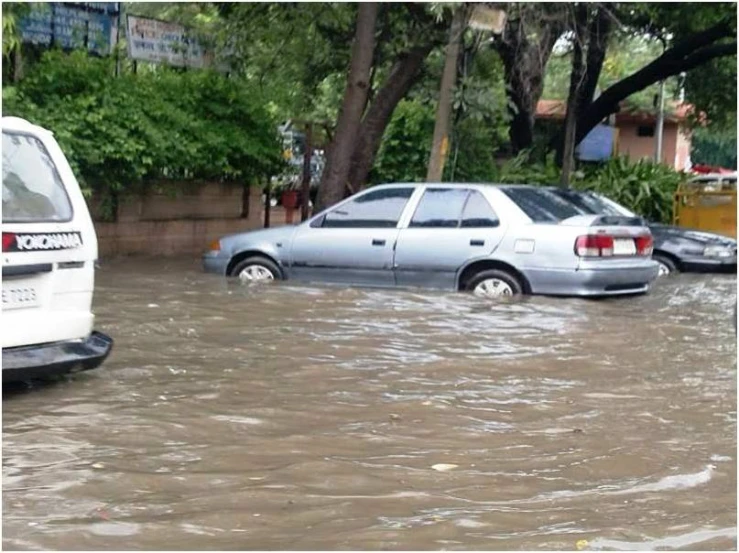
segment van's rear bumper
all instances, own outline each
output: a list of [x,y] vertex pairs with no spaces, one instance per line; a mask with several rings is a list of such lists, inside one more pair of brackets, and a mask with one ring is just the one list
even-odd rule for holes
[[49,377],[96,368],[108,357],[113,345],[113,339],[102,333],[94,331],[89,337],[83,340],[66,341],[40,345],[22,346],[2,349],[2,382],[24,381]]

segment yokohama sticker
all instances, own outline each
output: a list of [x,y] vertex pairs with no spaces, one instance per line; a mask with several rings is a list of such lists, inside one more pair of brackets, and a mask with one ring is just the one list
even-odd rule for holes
[[16,234],[14,242],[7,251],[43,251],[73,249],[80,247],[83,244],[80,232],[67,232],[65,233],[44,233],[22,234]]

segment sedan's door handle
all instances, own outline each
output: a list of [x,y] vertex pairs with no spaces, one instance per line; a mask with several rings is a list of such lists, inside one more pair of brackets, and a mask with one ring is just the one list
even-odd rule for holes
[[386,240],[382,239],[373,239],[372,241],[372,245],[375,246],[383,246],[386,244]]
[[470,246],[484,246],[485,242],[484,240],[476,239],[471,239],[470,242]]

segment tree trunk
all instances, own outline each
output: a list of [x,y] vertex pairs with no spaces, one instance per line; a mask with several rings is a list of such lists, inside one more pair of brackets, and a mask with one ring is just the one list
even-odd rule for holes
[[565,125],[565,135],[561,168],[560,186],[568,189],[570,182],[570,177],[574,161],[576,122],[578,105],[581,98],[581,90],[583,85],[584,71],[583,58],[584,42],[588,39],[584,28],[587,22],[587,7],[583,4],[578,4],[577,10],[573,51],[572,67],[568,97]]
[[358,191],[365,185],[381,143],[382,138],[394,111],[398,104],[407,94],[420,77],[423,64],[427,56],[437,43],[431,42],[424,45],[415,47],[395,63],[385,83],[376,96],[361,124],[359,136],[352,159],[351,168],[348,181],[351,194]]
[[305,148],[303,160],[301,192],[301,221],[305,221],[309,217],[310,209],[309,203],[310,201],[310,183],[312,175],[312,164],[311,164],[313,153],[313,124],[309,122],[306,126],[305,137]]
[[319,188],[317,203],[317,210],[322,210],[343,199],[343,195],[349,174],[351,159],[356,143],[362,115],[367,96],[370,72],[373,58],[375,42],[374,38],[378,8],[377,2],[361,2],[358,8],[356,31],[352,52],[352,56],[348,79],[334,137],[330,146],[325,168]]
[[527,36],[529,22],[537,19],[532,17],[509,18],[502,39],[495,44],[503,62],[511,117],[509,135],[513,152],[517,153],[532,146],[533,142],[533,133],[537,104],[542,95],[544,84],[544,73],[555,43],[566,29],[566,22],[564,18],[550,17],[540,19],[535,35],[539,39],[531,43]]
[[[582,113],[593,100],[604,61],[608,45],[612,23],[611,17],[603,7],[599,7],[595,17],[587,28],[587,32],[581,44],[586,47],[585,64],[580,86],[576,93],[577,97],[574,106],[574,115],[575,121],[579,120]],[[564,157],[564,150],[568,137],[569,120],[566,120],[564,128],[554,136],[549,146],[556,151],[555,159],[560,166]],[[568,114],[570,108],[568,95]]]
[[426,180],[428,182],[437,182],[441,180],[449,143],[448,132],[450,120],[453,88],[457,77],[457,63],[462,34],[466,25],[468,10],[466,6],[462,5],[457,8],[452,21],[449,40],[446,51],[445,63],[442,76],[431,150]]

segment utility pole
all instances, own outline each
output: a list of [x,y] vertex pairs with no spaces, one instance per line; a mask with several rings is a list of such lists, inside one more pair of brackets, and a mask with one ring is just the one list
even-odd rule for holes
[[468,15],[468,7],[463,4],[456,9],[451,25],[449,41],[447,45],[445,63],[442,76],[432,144],[426,179],[427,182],[437,182],[441,181],[444,165],[449,148],[449,127],[453,90],[457,74],[457,62],[462,34],[465,28]]
[[656,138],[655,163],[661,163],[662,161],[663,138],[664,122],[664,108],[665,100],[664,96],[665,80],[660,81],[658,99],[658,109],[655,133]]

